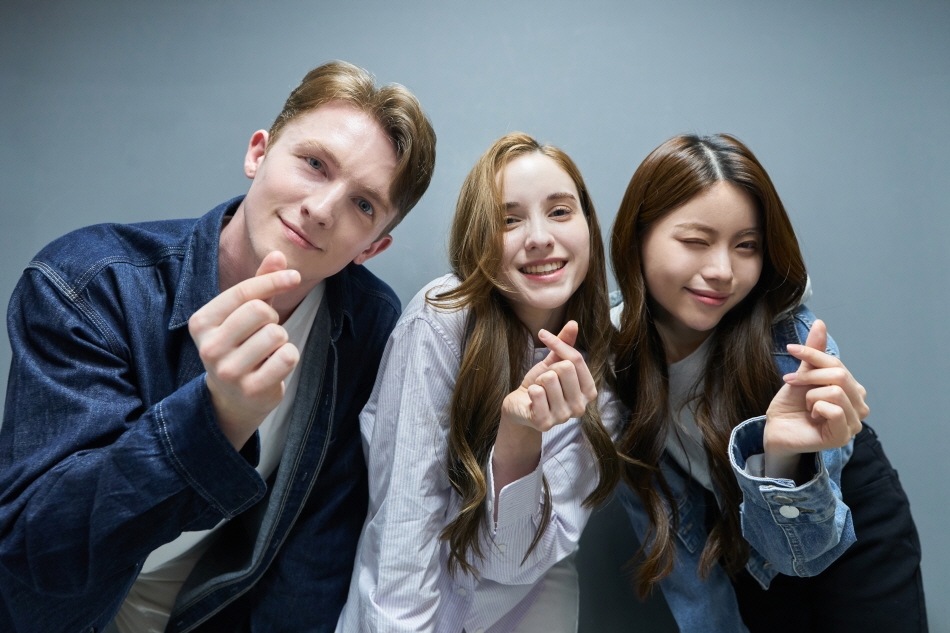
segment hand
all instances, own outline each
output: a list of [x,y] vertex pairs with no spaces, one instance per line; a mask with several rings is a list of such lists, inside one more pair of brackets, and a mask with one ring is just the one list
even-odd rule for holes
[[[545,330],[540,331],[539,338],[551,351],[545,359],[530,369],[519,388],[509,394],[503,402],[500,422],[492,459],[495,498],[504,486],[533,472],[539,463],[541,450],[541,433],[572,418],[582,416],[590,402],[597,398],[597,390],[592,376],[581,354],[573,346],[577,339],[578,327],[576,321],[569,321],[556,337]],[[497,504],[495,510],[497,520]]]
[[297,286],[301,280],[299,272],[287,269],[287,261],[282,253],[275,251],[265,256],[254,278],[247,279],[226,290],[198,310],[189,320],[189,331],[197,347],[206,371],[206,380],[220,428],[235,448],[240,450],[265,418],[279,403],[284,393],[284,380],[299,361],[299,352],[288,340],[288,333],[279,323],[278,314],[268,302],[272,298]]
[[544,432],[572,418],[583,416],[588,404],[597,398],[597,391],[594,380],[581,353],[574,349],[579,327],[575,321],[569,321],[556,336],[542,329],[539,333],[539,338],[551,351],[545,359],[530,369],[519,388],[512,392],[505,398],[502,408],[502,420],[532,428]]
[[861,428],[861,420],[867,417],[870,411],[865,402],[866,390],[857,382],[839,359],[824,352],[827,341],[826,325],[817,319],[808,335],[805,345],[788,344],[788,352],[802,361],[798,370],[783,377],[785,383],[769,406],[764,434],[766,476],[793,478],[802,454],[844,446]]

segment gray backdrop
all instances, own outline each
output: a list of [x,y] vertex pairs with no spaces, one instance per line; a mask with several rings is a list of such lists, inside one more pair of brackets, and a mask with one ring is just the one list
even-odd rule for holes
[[[770,172],[794,221],[816,289],[811,308],[826,320],[852,372],[868,388],[871,417],[910,497],[923,544],[923,566],[932,631],[950,631],[950,564],[948,495],[934,482],[950,447],[944,413],[948,408],[948,259],[950,178],[950,4],[943,2],[606,1],[578,2],[219,2],[4,2],[0,6],[0,307],[4,307],[22,268],[45,243],[73,228],[96,222],[191,217],[246,189],[241,160],[252,131],[268,127],[287,94],[309,68],[330,59],[345,59],[372,70],[381,82],[399,81],[417,93],[439,134],[437,169],[430,191],[395,234],[395,245],[369,265],[407,301],[422,284],[444,272],[447,228],[461,180],[492,139],[520,129],[568,151],[585,174],[605,227],[609,227],[627,181],[644,155],[677,132],[732,132],[750,144]],[[616,564],[634,547],[610,506],[596,518],[597,539],[587,538],[585,573],[584,630],[652,630],[642,623],[656,615],[655,630],[668,630],[668,614],[620,615],[632,607]],[[9,365],[9,345],[2,336],[0,366]]]

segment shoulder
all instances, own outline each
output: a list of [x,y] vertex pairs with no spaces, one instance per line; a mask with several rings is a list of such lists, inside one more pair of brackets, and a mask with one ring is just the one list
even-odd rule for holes
[[450,291],[459,285],[459,279],[450,273],[433,280],[420,289],[408,304],[392,336],[414,336],[421,332],[430,333],[439,338],[452,349],[456,356],[460,357],[467,325],[468,308],[454,309],[437,305],[438,297],[443,293]]
[[67,287],[74,292],[79,292],[102,271],[113,266],[149,267],[167,259],[183,259],[196,219],[183,220],[172,220],[132,224],[102,224],[85,227],[71,232],[55,240],[42,249],[26,268],[37,270],[59,286]]

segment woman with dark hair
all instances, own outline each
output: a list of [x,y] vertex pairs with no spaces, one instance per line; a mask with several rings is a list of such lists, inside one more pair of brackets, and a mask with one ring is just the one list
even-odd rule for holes
[[565,153],[517,132],[499,139],[477,162],[462,186],[451,231],[449,251],[452,273],[430,283],[408,304],[384,352],[377,383],[360,418],[369,474],[370,503],[348,598],[338,631],[435,631],[442,633],[576,631],[578,596],[573,554],[592,505],[604,499],[619,480],[619,460],[605,424],[612,428],[617,414],[606,389],[610,328],[603,246],[595,211],[578,169]]
[[905,494],[872,429],[861,422],[868,414],[864,391],[843,365],[823,323],[803,305],[809,291],[805,266],[791,223],[769,177],[750,150],[732,136],[676,136],[653,151],[632,176],[612,230],[612,260],[623,302],[612,314],[620,324],[614,347],[618,396],[631,411],[617,442],[625,461],[620,495],[641,541],[636,587],[642,596],[659,584],[682,631],[926,631],[919,543]]

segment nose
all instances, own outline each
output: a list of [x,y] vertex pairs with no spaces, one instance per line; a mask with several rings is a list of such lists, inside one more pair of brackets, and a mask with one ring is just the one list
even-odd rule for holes
[[554,239],[553,235],[544,221],[529,220],[526,227],[525,246],[526,250],[541,250],[549,248],[554,245]]
[[733,278],[733,272],[731,254],[728,248],[712,248],[708,252],[702,271],[702,275],[708,282],[721,284],[730,283]]
[[325,229],[329,229],[334,223],[336,214],[339,212],[346,197],[343,183],[326,183],[322,186],[316,187],[301,202],[301,213],[308,220],[315,223]]

